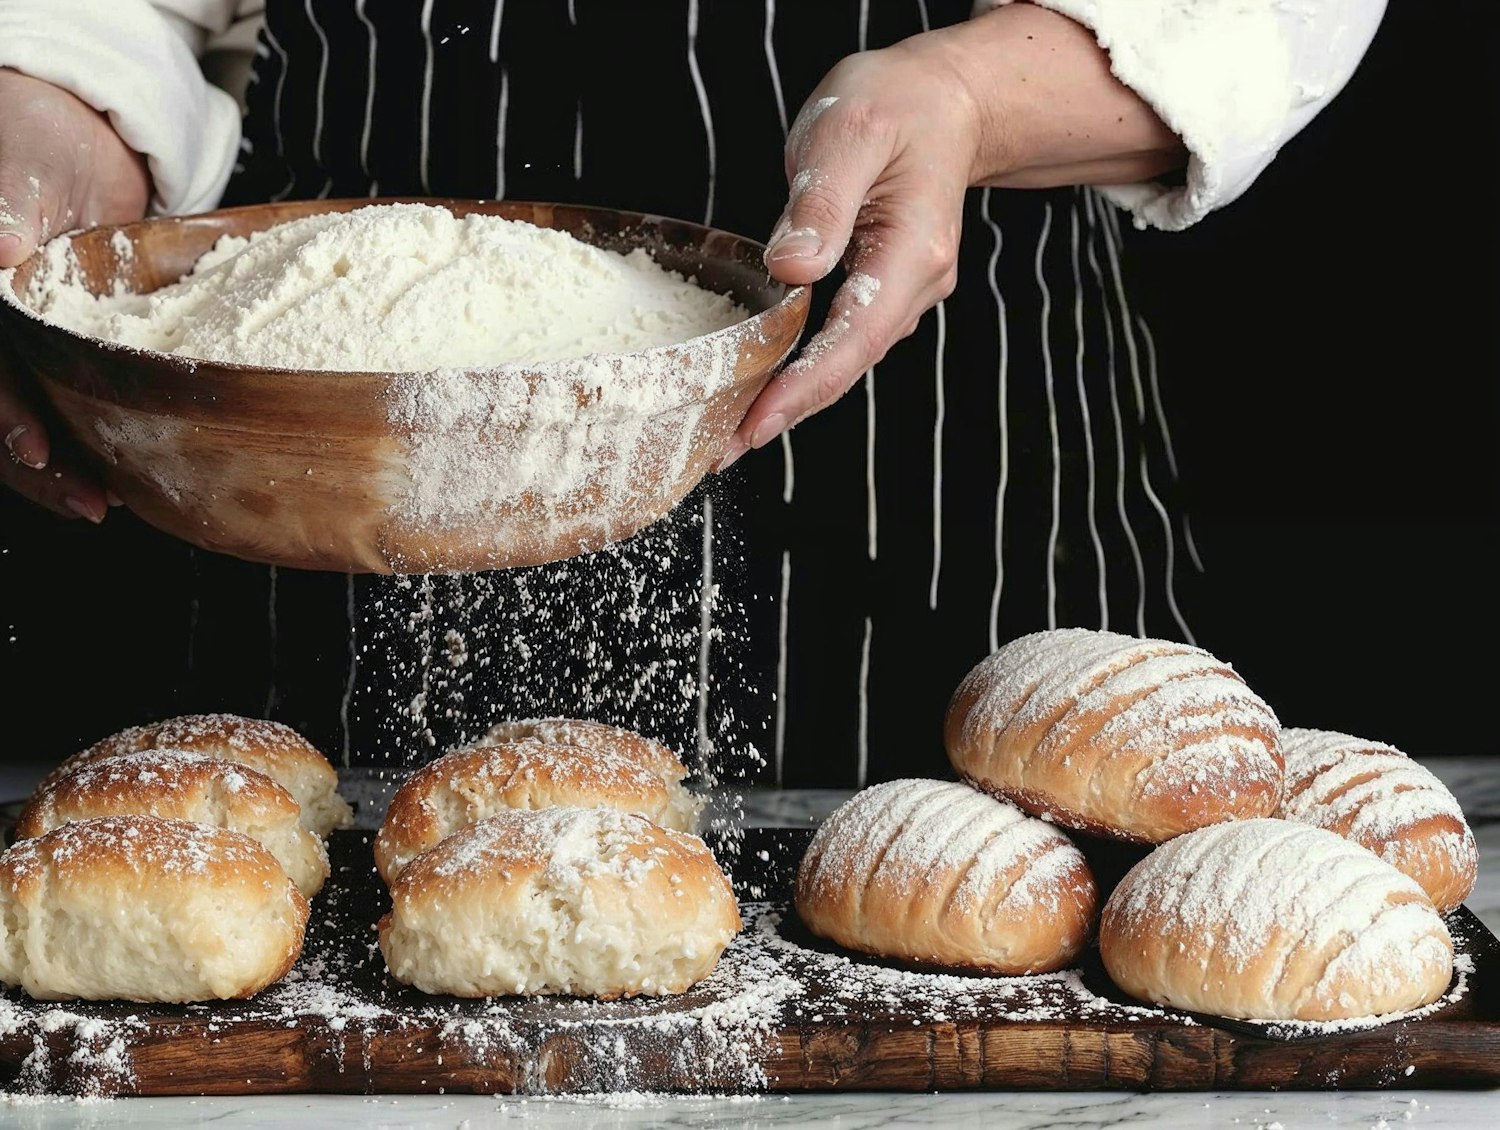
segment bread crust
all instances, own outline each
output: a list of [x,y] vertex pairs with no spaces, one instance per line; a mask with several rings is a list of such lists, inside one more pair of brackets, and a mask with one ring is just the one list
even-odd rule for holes
[[1104,905],[1099,932],[1100,954],[1108,974],[1123,991],[1142,1000],[1208,1014],[1250,1020],[1332,1021],[1390,1014],[1427,1005],[1446,992],[1453,973],[1453,943],[1440,916],[1416,883],[1365,849],[1326,830],[1277,818],[1225,823],[1186,834],[1156,849],[1128,873]]
[[185,751],[148,750],[92,761],[50,781],[34,793],[17,818],[16,837],[33,838],[69,822],[113,815],[139,814],[201,823],[245,833],[269,850],[306,897],[318,892],[330,871],[323,840],[300,824],[300,807],[290,793],[266,775],[244,765]]
[[200,753],[247,766],[270,777],[288,791],[299,804],[303,824],[325,838],[333,829],[352,825],[353,815],[348,803],[337,793],[338,774],[326,757],[296,731],[278,722],[223,713],[212,713],[181,716],[125,729],[105,738],[63,762],[43,779],[42,788],[82,765],[108,757],[160,748]]
[[959,783],[904,778],[865,789],[829,816],[818,829],[799,867],[795,896],[797,912],[811,931],[854,951],[931,966],[996,974],[1042,973],[1066,967],[1084,947],[1092,932],[1099,894],[1085,858],[1061,831],[1011,805]]
[[669,782],[653,767],[606,752],[523,739],[507,743],[454,750],[412,773],[393,795],[374,845],[376,867],[388,885],[413,858],[461,828],[505,809],[536,809],[556,805],[612,808],[639,815],[677,831],[693,831],[699,806],[677,781]]
[[1473,891],[1478,865],[1477,845],[1457,800],[1435,775],[1395,747],[1337,732],[1289,727],[1281,732],[1288,784],[1280,815],[1338,833],[1364,846],[1413,879],[1422,887],[1443,914],[1457,907]]
[[243,833],[182,821],[127,814],[74,822],[16,844],[0,858],[0,982],[19,985],[37,999],[115,999],[174,1002],[248,997],[285,975],[300,954],[309,905],[268,850]]
[[391,886],[392,909],[379,922],[380,944],[392,976],[423,991],[461,996],[568,994],[608,998],[682,992],[709,974],[742,922],[728,880],[700,838],[661,828],[638,816],[605,809],[560,806],[536,810],[507,810],[458,831],[412,861]]
[[532,741],[599,751],[650,769],[669,781],[680,781],[687,776],[687,770],[677,755],[665,745],[633,730],[590,720],[553,717],[507,720],[495,723],[475,745],[496,745],[522,741]]
[[955,691],[945,718],[944,737],[950,760],[960,775],[993,794],[1072,829],[1131,842],[1154,843],[1220,821],[1273,815],[1280,804],[1284,771],[1279,745],[1279,723],[1271,710],[1230,667],[1198,647],[1084,629],[1056,629],[1015,639],[974,667]]

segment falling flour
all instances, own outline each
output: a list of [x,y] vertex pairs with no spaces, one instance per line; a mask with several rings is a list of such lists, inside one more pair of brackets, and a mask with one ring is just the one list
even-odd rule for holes
[[483,214],[459,216],[432,205],[394,204],[303,217],[246,237],[222,237],[183,280],[149,293],[116,292],[96,297],[83,286],[68,239],[48,243],[24,296],[26,303],[49,322],[119,344],[206,360],[314,370],[397,372],[549,362],[600,354],[620,354],[675,344],[740,322],[747,313],[732,301],[660,267],[643,249],[621,254],[593,247],[563,232]]

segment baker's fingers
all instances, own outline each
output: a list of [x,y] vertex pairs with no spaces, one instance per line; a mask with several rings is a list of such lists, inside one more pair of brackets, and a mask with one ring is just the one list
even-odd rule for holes
[[[837,400],[898,341],[911,333],[924,313],[953,290],[956,279],[956,225],[934,221],[936,226],[885,227],[870,235],[867,251],[860,233],[851,260],[851,273],[834,297],[827,322],[785,369],[766,387],[749,410],[736,438],[748,448],[762,447],[791,426]],[[953,234],[937,235],[947,227]],[[740,445],[731,443],[731,453]]]
[[0,269],[15,267],[25,260],[36,249],[40,224],[41,184],[35,177],[23,174],[22,166],[11,152],[0,153]]
[[110,499],[94,477],[65,461],[56,460],[45,470],[35,470],[12,460],[0,461],[0,482],[25,497],[64,517],[83,518],[95,523],[102,522],[108,511]]
[[790,188],[787,206],[772,235],[765,259],[769,272],[780,281],[796,285],[810,284],[826,276],[841,259],[870,189],[890,164],[895,146],[896,129],[865,101],[857,99],[823,99],[806,105],[790,132],[787,147]]
[[82,517],[97,523],[106,515],[110,499],[96,477],[63,453],[55,453],[44,423],[7,370],[7,360],[0,355],[0,436],[4,441],[7,451],[0,456],[0,482],[35,502],[65,517]]
[[59,86],[0,67],[0,199],[0,268],[15,266],[51,237],[73,229],[139,218],[143,214],[152,188],[145,160],[117,135],[108,117]]
[[[0,432],[11,460],[30,470],[39,471],[45,469],[50,456],[50,445],[44,424],[13,384],[5,369],[6,361],[0,356]],[[0,339],[0,349],[4,340]]]

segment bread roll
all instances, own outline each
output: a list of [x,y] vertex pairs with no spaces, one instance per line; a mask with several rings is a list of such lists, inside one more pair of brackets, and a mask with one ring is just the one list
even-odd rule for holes
[[1156,843],[1218,821],[1274,815],[1281,799],[1283,772],[1277,717],[1231,668],[1195,646],[1082,629],[1060,629],[1028,635],[1008,643],[976,666],[960,684],[948,708],[944,733],[950,760],[959,773],[982,788],[1073,829],[1131,842]]
[[324,837],[335,828],[350,826],[353,814],[347,802],[337,794],[338,779],[335,769],[319,751],[291,728],[276,722],[221,713],[183,716],[127,729],[102,740],[65,761],[42,781],[44,786],[80,765],[103,758],[155,748],[164,748],[194,752],[241,764],[265,774],[286,789],[300,805],[302,824]]
[[529,741],[452,751],[413,773],[394,794],[373,847],[377,868],[385,881],[390,884],[411,859],[459,829],[506,809],[536,809],[550,806],[607,807],[644,816],[663,827],[692,832],[697,818],[697,802],[676,780],[669,784],[655,771],[609,753]]
[[494,725],[475,745],[496,745],[520,741],[532,741],[569,746],[606,753],[654,771],[670,783],[680,782],[687,774],[687,770],[675,753],[663,744],[631,730],[595,721],[560,718],[540,718],[502,721]]
[[301,825],[299,805],[285,789],[260,772],[232,762],[181,751],[151,750],[93,761],[37,790],[22,811],[15,826],[18,839],[36,837],[68,822],[114,815],[140,814],[201,823],[245,833],[268,849],[306,897],[318,892],[330,870],[322,839]]
[[1056,970],[1069,964],[1089,939],[1097,904],[1097,888],[1083,856],[1061,831],[1007,804],[959,783],[909,779],[889,782],[862,791],[830,815],[818,829],[799,867],[795,898],[797,911],[809,929],[850,949],[885,957],[991,973],[1018,974]]
[[741,923],[729,882],[701,839],[661,828],[640,817],[607,809],[555,808],[505,811],[461,830],[411,862],[391,887],[392,910],[379,922],[380,944],[392,976],[425,992],[469,997],[518,994],[573,994],[609,999],[640,994],[659,995],[682,992],[709,974]]
[[1241,1019],[1323,1021],[1382,1015],[1430,1004],[1447,990],[1453,971],[1453,944],[1443,921],[1418,885],[1364,848],[1324,830],[1277,818],[1226,823],[1190,833],[1158,848],[1126,875],[1107,901],[1101,918],[1099,946],[1105,968],[1120,989],[1140,999],[1189,1010]]
[[309,904],[266,848],[242,833],[184,821],[131,815],[72,822],[33,839],[20,841],[0,857],[0,983],[20,986],[35,999],[118,999],[175,1003],[247,997],[286,974],[300,954]]
[[1461,904],[1473,889],[1478,863],[1476,842],[1456,799],[1435,775],[1394,747],[1334,732],[1294,728],[1281,731],[1287,786],[1281,816],[1327,829],[1363,845],[1418,883],[1444,914]]

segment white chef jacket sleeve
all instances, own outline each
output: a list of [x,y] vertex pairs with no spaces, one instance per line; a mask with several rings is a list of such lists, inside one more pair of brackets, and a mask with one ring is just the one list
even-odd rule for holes
[[[1182,140],[1190,154],[1185,183],[1179,186],[1148,183],[1109,186],[1104,194],[1133,214],[1136,225],[1180,230],[1241,195],[1288,141],[1342,89],[1366,50],[1385,11],[1386,0],[1032,0],[1089,27],[1109,55],[1114,76],[1135,91]],[[977,0],[976,14],[1012,0]]]
[[227,0],[0,0],[0,65],[61,86],[106,115],[122,140],[147,158],[153,186],[152,211],[167,213],[196,212],[216,206],[234,165],[240,142],[240,113],[234,98],[207,83],[196,59],[210,36],[222,32],[249,8],[259,9],[263,3]]

